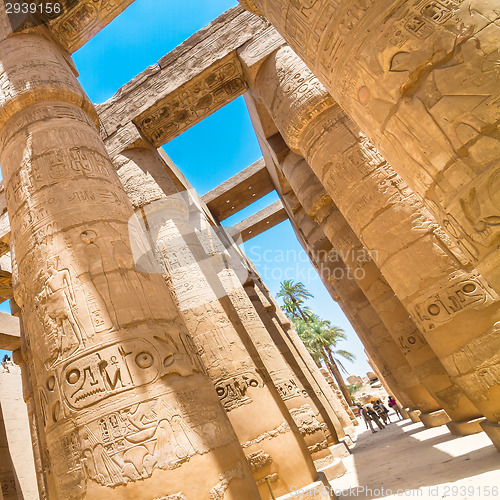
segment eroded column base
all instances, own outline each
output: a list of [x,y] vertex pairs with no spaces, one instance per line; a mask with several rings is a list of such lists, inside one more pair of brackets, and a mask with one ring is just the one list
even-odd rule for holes
[[465,436],[478,433],[484,431],[480,424],[485,419],[482,417],[475,419],[466,421],[454,422],[456,421],[451,421],[446,424],[450,432],[455,435],[460,436]]
[[347,436],[350,438],[351,442],[350,444],[348,440],[348,445],[352,444],[352,440],[353,442],[356,434],[356,431],[354,425],[350,425],[352,426],[345,427],[344,430],[347,438]]
[[345,465],[342,460],[343,459],[337,458],[329,457],[328,456],[329,460],[323,459],[318,460],[314,462],[314,464],[319,474],[320,473],[324,473],[326,477],[329,481],[342,476],[346,473],[347,470]]
[[404,419],[408,419],[410,418],[409,415],[409,410],[404,408],[400,408],[400,411]]
[[480,426],[488,436],[493,443],[499,452],[500,450],[500,424],[491,422],[486,419],[480,421]]
[[336,444],[329,447],[329,449],[333,457],[338,458],[342,458],[347,457],[350,455],[350,451],[346,444],[345,445],[343,442]]
[[426,428],[431,428],[441,426],[446,424],[451,421],[449,416],[444,409],[428,413],[421,413],[419,416],[420,420]]
[[277,500],[309,500],[312,498],[329,498],[333,500],[338,500],[338,497],[334,493],[334,488],[329,483],[324,473],[319,472],[318,477],[319,480],[305,487],[294,489],[288,494],[278,497]]
[[420,417],[421,411],[419,410],[411,410],[409,411],[408,412],[408,417],[415,423],[421,422],[420,421]]

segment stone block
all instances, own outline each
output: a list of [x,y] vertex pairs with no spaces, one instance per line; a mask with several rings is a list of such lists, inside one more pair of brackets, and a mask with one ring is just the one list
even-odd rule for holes
[[[343,476],[347,471],[347,469],[341,458],[335,458],[331,463],[327,465],[317,469],[319,473],[324,473],[329,482],[334,479]],[[316,466],[316,461],[315,464]]]
[[438,411],[427,413],[421,413],[419,416],[420,420],[424,425],[425,427],[429,428],[436,427],[447,424],[451,420],[445,410],[438,410]]
[[329,447],[331,453],[333,457],[340,458],[348,457],[350,454],[350,452],[347,446],[347,445],[342,442],[337,444],[336,444]]
[[483,428],[481,427],[481,423],[484,419],[481,416],[480,418],[459,422],[451,421],[445,424],[451,433],[458,436],[465,436],[478,433],[483,432]]
[[408,413],[409,418],[415,423],[417,423],[421,421],[420,418],[420,414],[421,414],[420,410],[410,410]]
[[500,424],[496,423],[496,424],[491,422],[485,419],[480,422],[480,427],[484,430],[493,443],[496,448],[500,451]]

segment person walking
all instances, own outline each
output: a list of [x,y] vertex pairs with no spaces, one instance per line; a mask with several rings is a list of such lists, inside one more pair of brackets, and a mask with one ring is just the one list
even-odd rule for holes
[[371,404],[369,404],[365,406],[365,407],[372,421],[374,421],[379,428],[380,429],[385,429],[384,425],[381,421],[378,415]]
[[367,429],[369,428],[370,429],[372,433],[376,433],[378,431],[374,430],[372,423],[372,420],[366,407],[361,407],[360,409],[360,413],[364,420],[366,425]]
[[389,394],[388,401],[388,406],[393,409],[396,414],[399,418],[400,420],[404,420],[404,418],[400,410],[394,397],[390,395]]
[[10,357],[6,354],[5,354],[1,362],[1,363],[3,370],[4,373],[10,373],[10,370],[8,364],[10,361]]
[[389,411],[383,404],[381,400],[377,400],[373,406],[373,407],[377,414],[382,420],[384,424],[384,425],[388,425],[389,422],[390,424],[390,420],[388,415]]

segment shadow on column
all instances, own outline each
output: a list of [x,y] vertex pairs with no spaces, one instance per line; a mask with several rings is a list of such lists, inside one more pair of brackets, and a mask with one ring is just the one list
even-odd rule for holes
[[[451,435],[445,426],[429,429],[425,428],[421,423],[413,423],[408,420],[398,422],[395,414],[390,413],[392,424],[374,434],[366,430],[363,421],[358,428],[360,432],[355,447],[352,451],[352,462],[354,467],[347,465],[349,471],[344,477],[332,481],[332,485],[339,495],[339,499],[355,496],[358,500],[379,498],[398,494],[405,497],[440,498],[447,494],[453,497],[452,485],[447,484],[488,472],[498,470],[498,452],[484,433],[463,437]],[[468,498],[480,498],[485,494],[483,490],[479,491],[478,484],[480,488],[498,486],[497,479],[485,479],[478,483],[462,483],[458,486],[458,493]]]
[[24,500],[24,498],[14,466],[10,452],[4,420],[2,405],[0,401],[0,487],[3,500]]

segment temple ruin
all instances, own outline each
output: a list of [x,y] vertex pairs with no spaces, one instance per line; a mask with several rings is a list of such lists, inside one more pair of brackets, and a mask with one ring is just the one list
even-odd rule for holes
[[[0,349],[13,351],[27,414],[15,441],[5,420],[20,409],[20,384],[0,392],[0,500],[84,500],[133,498],[139,500],[266,500],[290,498],[291,486],[302,488],[303,496],[343,474],[358,422],[340,392],[330,385],[239,244],[288,219],[326,288],[354,327],[380,380],[412,420],[430,428],[445,426],[456,437],[484,433],[500,451],[500,54],[500,8],[495,0],[401,1],[379,0],[243,0],[141,73],[103,103],[94,106],[80,85],[71,55],[116,17],[134,0],[62,0],[59,14],[10,14],[0,2],[0,160],[3,182],[0,194],[0,299],[10,302],[12,315],[0,313]],[[197,193],[161,147],[239,96],[243,95],[264,157],[206,194]],[[280,200],[230,228],[221,223],[274,190]],[[23,467],[10,451],[32,443]]]

